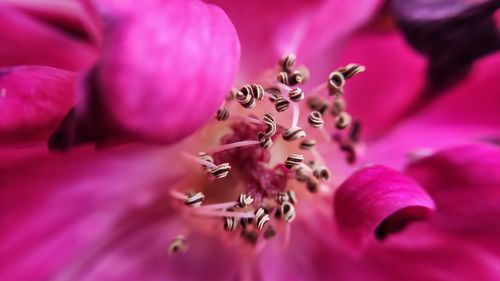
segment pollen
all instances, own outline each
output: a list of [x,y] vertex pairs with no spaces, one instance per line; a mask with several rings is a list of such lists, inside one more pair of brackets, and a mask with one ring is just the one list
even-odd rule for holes
[[[280,59],[273,74],[261,81],[252,81],[231,90],[225,101],[214,115],[214,121],[227,132],[219,138],[219,146],[203,148],[196,152],[183,154],[185,159],[192,162],[204,172],[204,180],[196,186],[187,186],[171,191],[171,195],[190,217],[201,218],[203,223],[211,223],[221,237],[232,236],[243,244],[259,249],[267,242],[281,236],[289,236],[290,225],[300,217],[300,206],[298,198],[319,196],[320,190],[328,190],[335,173],[323,160],[317,148],[324,143],[337,146],[345,155],[346,163],[354,163],[357,158],[357,146],[360,136],[361,124],[348,114],[344,94],[344,86],[351,78],[365,70],[362,65],[350,64],[332,71],[323,84],[317,86],[308,91],[305,85],[310,75],[305,66],[297,66],[297,57],[293,54],[287,54]],[[177,235],[169,245],[169,254],[187,251],[187,237]]]

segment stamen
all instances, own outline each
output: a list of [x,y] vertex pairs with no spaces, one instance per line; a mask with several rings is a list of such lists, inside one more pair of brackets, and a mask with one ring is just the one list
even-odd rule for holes
[[264,208],[260,207],[260,208],[256,210],[255,215],[255,222],[258,229],[263,229],[264,225],[268,223],[270,219],[270,217],[266,210]]
[[344,99],[341,97],[339,96],[335,98],[335,99],[330,110],[330,112],[333,116],[337,116],[342,112],[345,110],[346,105]]
[[304,98],[304,93],[302,89],[300,88],[295,88],[291,90],[288,93],[290,100],[294,102],[299,102],[303,100]]
[[[200,158],[200,159],[204,160],[213,164],[214,162],[214,160],[212,156],[204,152],[199,152],[198,155]],[[210,168],[207,165],[204,165],[202,166],[206,169]]]
[[276,132],[277,128],[276,123],[276,121],[274,117],[271,113],[266,113],[264,116],[263,121],[267,126],[267,128],[264,134],[265,136],[269,137],[273,136]]
[[308,105],[311,110],[320,112],[322,115],[328,109],[329,105],[326,101],[318,97],[312,97],[307,100]]
[[212,168],[212,169],[217,167],[218,166],[213,163],[199,157],[196,157],[192,155],[187,153],[183,153],[182,156],[197,163],[205,167]]
[[231,211],[211,210],[205,210],[200,208],[196,208],[191,211],[193,214],[205,216],[220,217],[225,217],[246,218],[253,218],[255,217],[254,213],[250,212],[237,212]]
[[225,217],[224,220],[224,230],[229,231],[234,231],[236,228],[238,224],[239,219],[237,219],[233,217]]
[[273,144],[273,142],[271,138],[266,136],[265,133],[260,132],[258,133],[259,145],[264,149],[269,149]]
[[294,65],[296,61],[296,55],[290,53],[280,59],[279,64],[283,70],[290,70]]
[[289,84],[289,77],[287,72],[281,72],[278,74],[277,81],[280,83],[287,85]]
[[288,142],[294,141],[300,138],[306,137],[306,135],[305,131],[301,128],[297,126],[298,127],[293,127],[286,130],[285,131],[282,136],[285,141],[290,141]]
[[299,72],[301,71],[295,70],[297,71],[293,71],[289,77],[289,81],[288,81],[291,86],[294,86],[298,84],[302,84],[305,81],[303,73]]
[[310,150],[315,147],[316,143],[316,141],[312,139],[306,139],[301,142],[299,148],[305,150]]
[[218,203],[214,204],[204,205],[198,208],[198,210],[218,210],[225,209],[229,208],[234,207],[238,204],[235,200],[231,202]]
[[238,200],[238,207],[243,208],[249,206],[254,202],[254,198],[252,196],[242,193],[244,194],[240,194]]
[[299,168],[295,170],[295,179],[300,182],[305,182],[307,181],[309,177],[304,172],[302,168]]
[[264,235],[264,239],[269,239],[273,238],[276,234],[276,231],[271,227],[273,226],[268,226],[264,232],[263,237]]
[[216,119],[219,121],[225,121],[230,117],[229,112],[225,107],[221,106],[218,110],[217,112]]
[[316,193],[318,190],[318,184],[314,179],[310,178],[309,177],[306,185],[306,186],[309,192],[310,191],[312,193]]
[[322,128],[324,123],[321,113],[317,111],[312,111],[308,117],[308,121],[311,126],[315,128]]
[[345,84],[345,80],[343,75],[339,72],[335,71],[329,74],[328,87],[330,95],[338,95],[342,94],[343,88]]
[[223,163],[216,166],[217,167],[208,170],[216,179],[220,179],[226,177],[228,174],[231,167],[229,164],[230,163]]
[[291,153],[287,158],[284,164],[286,168],[290,169],[302,163],[304,159],[304,156],[299,154],[295,154]]
[[290,223],[294,220],[296,216],[295,207],[289,202],[285,202],[280,205],[280,213],[283,214],[284,219],[289,223]]
[[339,71],[344,77],[344,78],[348,79],[352,77],[357,74],[364,72],[366,68],[364,66],[356,64],[348,64],[347,66],[340,68],[336,71]]
[[258,119],[251,116],[230,116],[230,120],[238,121],[251,122],[249,123],[260,124],[258,125],[262,124],[262,121]]
[[352,142],[357,143],[359,140],[359,138],[361,130],[361,123],[358,121],[354,121],[351,126],[349,134],[349,138]]
[[244,94],[243,92],[239,91],[235,96],[236,101],[245,108],[247,109],[251,109],[255,107],[256,106],[256,102],[254,97],[250,94]]
[[321,166],[316,167],[313,172],[314,177],[320,180],[322,180],[327,181],[330,177],[330,173],[326,166],[321,165]]
[[245,141],[243,141],[226,144],[210,150],[210,153],[213,154],[223,151],[240,147],[250,146],[259,144],[259,141],[249,140]]
[[194,194],[188,194],[184,202],[185,205],[191,207],[195,208],[200,207],[205,197],[203,193],[202,192],[198,192]]
[[291,103],[282,96],[280,96],[276,98],[275,103],[275,107],[276,111],[281,112],[283,112],[287,110],[290,104]]
[[168,255],[171,256],[178,253],[184,253],[188,250],[189,246],[187,241],[185,237],[181,235],[180,235],[176,237],[169,243],[168,251]]
[[256,100],[262,100],[264,97],[264,89],[262,85],[258,84],[252,84],[251,88],[252,90],[252,94]]
[[335,121],[335,125],[337,129],[344,129],[348,127],[351,122],[351,117],[347,112],[343,111],[336,117]]
[[297,104],[293,104],[292,109],[292,121],[291,128],[296,128],[298,124],[300,115],[300,109],[298,105]]
[[267,88],[265,91],[266,96],[268,96],[269,100],[274,103],[275,103],[277,98],[282,95],[281,94],[280,89],[276,87],[270,87],[272,88]]

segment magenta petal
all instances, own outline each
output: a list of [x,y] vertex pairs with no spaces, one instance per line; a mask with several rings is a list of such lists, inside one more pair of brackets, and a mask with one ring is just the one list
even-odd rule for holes
[[[103,265],[107,273],[113,272],[119,274],[118,269],[125,263],[109,263],[113,256],[123,262],[128,258],[144,262],[163,256],[163,266],[156,269],[162,272],[175,270],[168,265],[166,250],[169,240],[177,234],[177,226],[172,224],[175,213],[170,204],[168,190],[185,170],[178,165],[165,172],[165,166],[174,158],[176,150],[154,149],[135,146],[97,152],[92,152],[89,148],[62,155],[44,153],[25,157],[0,168],[0,230],[0,275],[2,280],[82,280],[81,275],[100,270]],[[136,241],[148,237],[148,246],[133,248],[135,254],[125,254],[120,251]],[[138,269],[130,265],[123,267],[131,272]],[[0,150],[0,155],[5,156],[4,150]],[[97,278],[92,280],[109,280],[109,279]],[[121,280],[131,280],[122,276]]]
[[[298,54],[299,62],[307,62],[308,66],[315,75],[321,74],[325,63],[330,69],[335,67],[333,57],[338,50],[333,50],[334,47],[338,48],[350,33],[368,20],[376,10],[382,1],[376,0],[365,0],[353,2],[337,0],[296,1],[288,0],[269,1],[265,0],[251,1],[209,0],[224,9],[235,25],[242,44],[242,65],[241,78],[246,80],[258,77],[266,68],[275,67],[279,58],[285,54],[291,52]],[[323,73],[324,77],[329,73]],[[327,54],[327,59],[323,56]]]
[[95,60],[97,53],[96,48],[93,44],[74,36],[75,34],[68,33],[70,27],[67,20],[63,23],[58,22],[50,23],[34,16],[30,16],[27,12],[0,3],[0,43],[0,67],[20,65],[44,65],[71,70],[81,70],[91,65]]
[[346,46],[345,50],[340,59],[340,64],[345,65],[349,63],[359,63],[366,66],[367,71],[354,78],[352,82],[346,84],[346,96],[348,109],[353,117],[361,121],[363,138],[368,140],[378,137],[397,121],[405,111],[409,109],[418,98],[425,85],[425,71],[426,63],[424,58],[411,49],[402,36],[394,31],[389,32],[363,32],[353,36]]
[[43,142],[57,126],[74,103],[74,88],[75,76],[73,73],[49,67],[35,66],[20,67],[0,69],[0,144],[22,144],[35,141]]
[[[218,8],[196,0],[182,1],[160,1],[152,0],[139,2],[132,1],[117,7],[104,5],[99,8],[105,21],[104,47],[101,59],[86,81],[86,86],[83,90],[82,102],[76,106],[72,122],[83,128],[70,128],[58,133],[60,139],[74,139],[80,143],[86,132],[80,132],[93,127],[94,140],[118,138],[135,141],[142,141],[168,144],[176,141],[192,133],[213,116],[229,91],[237,71],[239,60],[239,43],[235,30],[226,15]],[[71,136],[74,131],[80,136]]]
[[[474,236],[483,235],[494,235],[498,237],[500,230],[498,219],[500,215],[500,149],[497,145],[477,144],[447,149],[414,163],[408,167],[407,173],[421,184],[434,199],[439,210],[436,214],[436,226],[463,233],[461,234]],[[498,248],[500,251],[500,243],[497,243]]]
[[383,240],[390,233],[399,231],[405,227],[409,222],[428,218],[434,208],[434,204],[432,200],[427,194],[417,183],[398,172],[382,166],[372,166],[354,173],[339,187],[335,194],[334,212],[340,235],[351,250],[355,252],[362,250],[373,236]]

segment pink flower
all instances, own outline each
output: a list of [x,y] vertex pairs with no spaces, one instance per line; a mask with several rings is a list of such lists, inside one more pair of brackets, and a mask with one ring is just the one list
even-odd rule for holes
[[[214,0],[222,9],[196,0],[144,1],[49,2],[49,6],[26,0],[12,5],[0,4],[1,22],[20,29],[0,28],[0,36],[7,44],[0,51],[0,128],[1,142],[0,175],[0,280],[373,280],[498,280],[500,153],[498,142],[500,134],[499,96],[495,86],[500,55],[494,52],[477,60],[463,80],[433,88],[426,76],[426,59],[411,49],[380,9],[379,1],[358,1],[355,5],[336,0],[292,3],[288,1],[240,3],[233,1]],[[366,72],[350,76],[362,67],[341,68],[331,83],[347,80],[345,87],[327,86],[329,72],[353,62],[366,65]],[[328,112],[310,115],[311,97],[328,100]],[[288,78],[289,83],[277,83],[279,57],[296,52],[297,63],[282,63],[281,82]],[[313,150],[293,139],[304,132],[318,143]],[[52,150],[72,150],[62,154],[50,153],[38,144],[49,139]],[[274,86],[282,96],[280,103],[268,101]],[[299,91],[288,93],[299,86],[306,93],[303,102]],[[331,117],[332,102],[337,101],[337,112]],[[223,102],[231,87],[236,87],[229,98]],[[258,84],[244,90],[243,83]],[[259,85],[266,89],[263,100]],[[98,151],[86,142],[102,147]]]

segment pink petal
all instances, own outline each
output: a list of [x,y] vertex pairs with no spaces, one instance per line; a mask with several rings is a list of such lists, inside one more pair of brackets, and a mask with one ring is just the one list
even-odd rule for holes
[[75,77],[73,73],[49,67],[36,66],[21,67],[0,69],[0,144],[14,144],[18,145],[36,141],[43,142],[58,125],[64,116],[70,109],[74,102],[74,94],[73,92]]
[[409,223],[416,220],[423,220],[428,218],[434,208],[433,200],[420,187],[416,182],[393,170],[380,166],[373,166],[361,170],[351,175],[335,192],[334,212],[340,235],[351,251],[358,252],[364,248],[375,235],[379,239],[384,239],[389,233],[401,231]]
[[[192,133],[213,116],[230,89],[238,67],[239,57],[239,42],[233,26],[225,14],[218,8],[199,1],[160,1],[153,0],[140,2],[131,1],[114,9],[113,5],[108,6],[104,2],[100,10],[104,19],[112,19],[106,28],[103,53],[98,65],[86,80],[81,103],[75,109],[75,115],[70,117],[77,128],[62,129],[60,139],[82,139],[93,133],[95,139],[107,139],[118,138],[168,144],[176,141]],[[72,135],[72,131],[76,131],[77,136]]]
[[[5,4],[0,4],[0,40],[2,43],[0,46],[0,66],[31,65],[44,65],[71,70],[81,70],[91,65],[95,60],[97,53],[96,47],[91,43],[78,37],[74,37],[74,31],[78,31],[78,27],[74,27],[75,23],[70,20],[56,21],[52,23],[39,17],[30,16],[27,12]],[[53,12],[58,16],[51,17],[51,19],[57,19],[60,14],[56,11]]]
[[409,109],[424,89],[425,83],[425,71],[426,63],[425,59],[412,50],[403,37],[395,31],[381,31],[377,32],[363,32],[356,35],[349,41],[340,59],[340,65],[345,65],[352,62],[365,65],[367,70],[354,78],[346,84],[345,95],[347,102],[347,108],[353,117],[361,121],[363,138],[369,140],[379,136],[383,133]]
[[447,147],[466,144],[473,142],[492,140],[500,138],[500,113],[498,106],[500,99],[497,88],[498,75],[492,70],[500,68],[500,54],[497,53],[478,61],[472,69],[469,77],[444,94],[425,109],[410,117],[401,120],[401,123],[390,131],[390,133],[375,142],[370,143],[366,150],[365,161],[371,161],[393,167],[402,167],[407,163],[409,154],[416,154],[420,151],[436,151]]
[[421,184],[435,200],[438,211],[435,218],[436,226],[466,237],[470,240],[482,240],[492,242],[496,249],[500,251],[500,244],[497,237],[500,233],[500,225],[497,220],[500,215],[500,147],[492,145],[479,144],[452,148],[444,150],[414,163],[408,167],[407,173]]
[[500,258],[489,250],[478,247],[471,241],[456,238],[448,233],[443,233],[424,224],[419,225],[413,224],[403,234],[389,238],[386,243],[379,245],[373,245],[363,256],[363,260],[369,260],[372,265],[391,278],[385,280],[407,280],[411,281],[430,280],[497,280],[500,276],[500,270],[498,266]]
[[[88,148],[78,150],[70,154],[56,155],[45,152],[1,167],[0,172],[0,228],[4,230],[0,234],[0,276],[6,280],[82,280],[86,277],[92,280],[159,280],[160,276],[169,280],[176,280],[184,276],[193,278],[205,274],[217,279],[225,274],[221,269],[225,260],[228,265],[236,259],[221,259],[232,253],[218,255],[222,263],[203,267],[198,263],[189,263],[202,260],[215,251],[212,247],[219,247],[218,243],[202,241],[195,235],[191,252],[185,257],[169,260],[166,251],[169,241],[182,230],[176,213],[170,204],[169,189],[186,170],[186,166],[172,165],[171,169],[164,170],[175,158],[178,148],[158,149],[135,146],[97,152],[93,152]],[[185,272],[180,265],[184,263],[189,270]]]
[[[336,55],[336,50],[345,38],[354,30],[369,19],[380,5],[381,1],[375,0],[365,0],[354,3],[336,0],[292,1],[288,0],[270,1],[263,0],[246,2],[226,0],[210,0],[222,7],[235,25],[242,44],[242,70],[239,77],[246,80],[258,77],[265,69],[276,66],[278,59],[289,52],[297,53],[300,62],[304,61],[315,75],[321,75],[318,69],[322,69],[326,62],[330,68],[334,68],[332,56]],[[328,52],[327,60],[322,56]],[[329,74],[323,73],[323,77]]]

